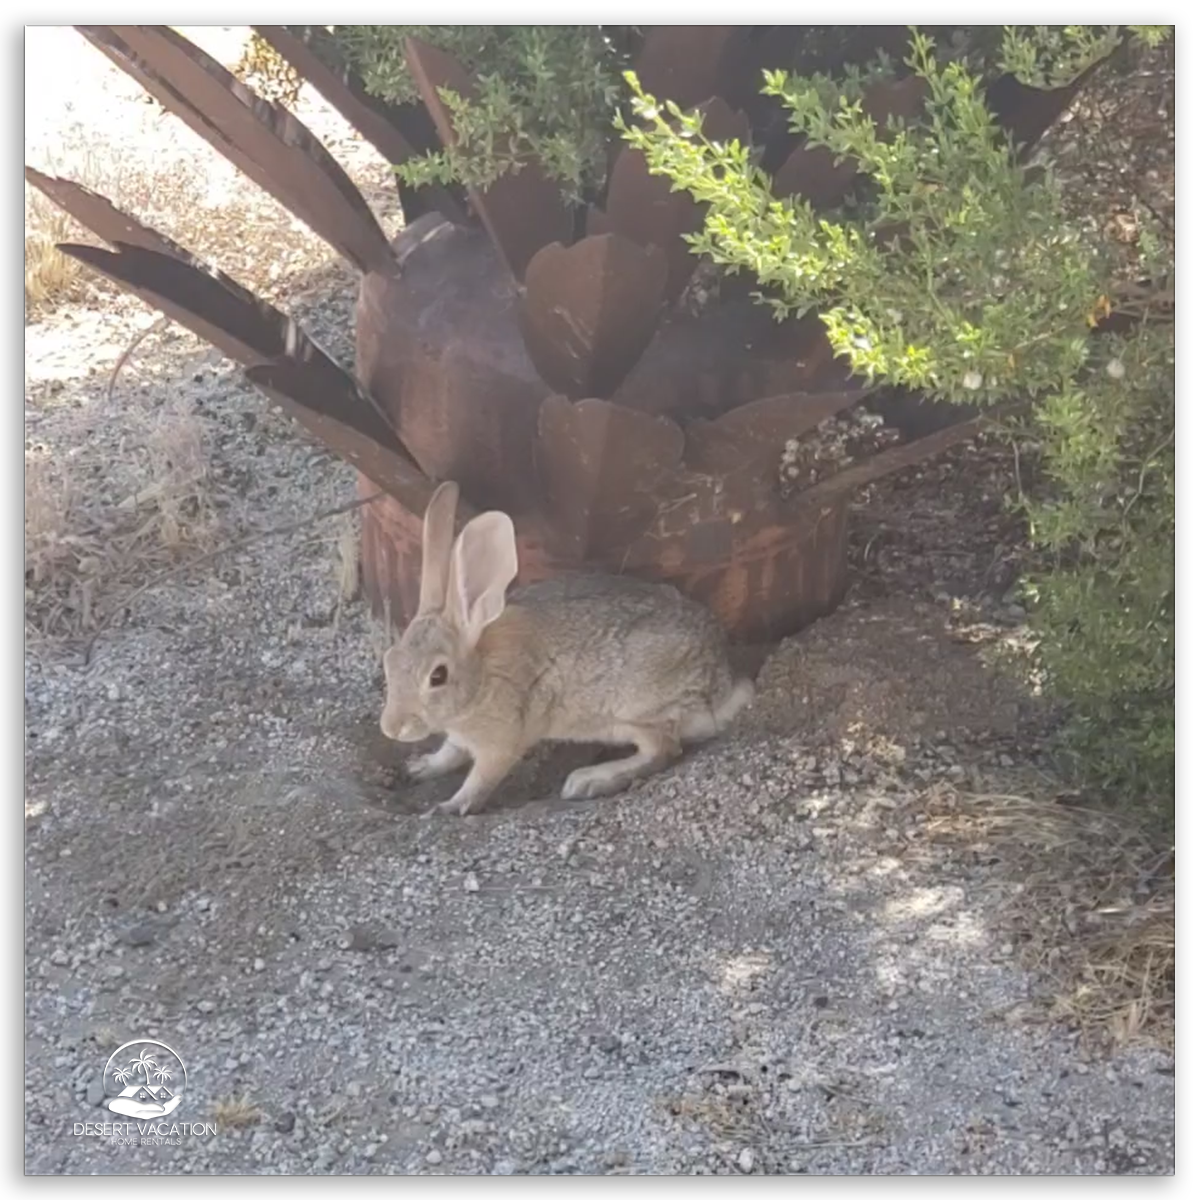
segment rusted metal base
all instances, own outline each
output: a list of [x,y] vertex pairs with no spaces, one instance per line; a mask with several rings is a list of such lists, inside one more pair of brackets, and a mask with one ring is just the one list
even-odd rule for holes
[[[659,563],[630,573],[669,582],[713,609],[735,642],[770,642],[796,632],[838,607],[847,586],[847,503],[840,502],[816,513],[801,512],[791,526],[762,529],[750,539],[730,540],[731,554],[706,562]],[[362,571],[364,592],[375,614],[401,629],[415,612],[419,590],[422,517],[389,496],[382,496],[362,511]],[[519,586],[568,570],[620,570],[617,562],[570,562],[552,557],[538,533],[531,533],[518,523]],[[360,475],[360,494],[366,497],[379,489]]]
[[[776,494],[770,460],[788,433],[769,434],[779,406],[755,407],[763,395],[779,397],[788,431],[856,395],[825,357],[804,356],[749,305],[697,319],[670,313],[663,319],[667,334],[653,341],[613,398],[569,399],[552,393],[531,362],[517,314],[522,293],[483,234],[425,218],[400,235],[393,248],[402,270],[363,278],[357,313],[357,376],[386,412],[418,464],[432,480],[455,479],[471,507],[500,507],[512,516],[519,536],[520,582],[530,582],[566,570],[602,570],[670,581],[715,611],[736,640],[765,640],[791,633],[837,606],[846,585],[846,499],[836,495],[810,506],[788,505]],[[413,616],[418,590],[422,514],[387,496],[363,510],[364,586],[374,608],[401,625]],[[841,392],[801,390],[832,381],[842,384]]]

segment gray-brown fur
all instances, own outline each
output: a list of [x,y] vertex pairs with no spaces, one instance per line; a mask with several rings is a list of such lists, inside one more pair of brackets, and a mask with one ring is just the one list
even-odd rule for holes
[[472,764],[466,780],[442,809],[462,813],[477,811],[512,767],[540,740],[633,744],[637,752],[624,759],[574,771],[565,782],[563,797],[582,798],[619,791],[638,778],[662,769],[679,756],[684,742],[702,740],[721,732],[754,695],[751,681],[733,677],[723,631],[710,612],[669,585],[610,575],[565,575],[520,589],[505,601],[504,592],[517,570],[512,522],[502,513],[485,513],[468,523],[451,547],[457,486],[445,483],[434,495],[426,515],[420,612],[384,658],[389,691],[380,726],[387,737],[415,742],[435,732],[447,735],[439,750],[411,761],[410,772],[425,779]]

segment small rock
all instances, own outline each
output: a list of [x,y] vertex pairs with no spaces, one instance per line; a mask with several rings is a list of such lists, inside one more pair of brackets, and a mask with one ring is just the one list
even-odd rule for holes
[[474,873],[468,873],[463,880],[463,889],[468,892],[478,892],[481,888],[478,880]]
[[148,921],[138,923],[125,931],[121,936],[121,940],[131,947],[135,947],[149,945],[154,941],[157,934],[157,929],[154,923]]
[[480,1104],[483,1109],[493,1110],[498,1107],[500,1102],[498,1097],[492,1094],[486,1094],[480,1098]]
[[361,952],[368,952],[396,948],[401,943],[398,935],[392,931],[365,924],[360,924],[351,927],[341,944],[343,949]]
[[289,1111],[282,1114],[274,1123],[274,1127],[277,1132],[284,1134],[290,1134],[294,1129],[296,1122],[296,1117],[294,1112]]
[[748,1147],[744,1147],[740,1152],[737,1159],[737,1165],[739,1170],[745,1174],[751,1174],[755,1165],[755,1156],[753,1150]]
[[440,1151],[436,1149],[432,1149],[425,1155],[425,1160],[429,1165],[434,1166],[440,1165],[443,1161],[443,1157]]
[[253,970],[256,972],[262,972],[265,968],[265,961],[260,957],[254,959],[253,966]]

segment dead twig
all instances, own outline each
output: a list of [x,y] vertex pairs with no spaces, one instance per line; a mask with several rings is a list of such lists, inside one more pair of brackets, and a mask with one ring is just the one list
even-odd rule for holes
[[382,490],[371,495],[289,522],[259,531],[218,547],[214,550],[165,570],[138,587],[118,606],[114,607],[101,621],[88,640],[83,653],[83,666],[88,666],[97,639],[110,626],[118,611],[125,611],[140,596],[170,579],[213,560],[226,553],[240,549],[271,537],[293,532],[316,522],[364,507],[384,495]]
[[111,402],[119,373],[130,359],[137,346],[151,333],[166,328],[172,320],[169,316],[163,315],[139,332],[118,359],[110,377],[106,393],[106,403]]

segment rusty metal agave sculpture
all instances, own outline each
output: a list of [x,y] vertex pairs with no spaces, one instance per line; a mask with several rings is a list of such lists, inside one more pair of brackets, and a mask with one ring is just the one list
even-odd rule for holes
[[[699,262],[682,239],[704,219],[700,205],[649,172],[639,150],[615,147],[600,206],[572,207],[533,161],[484,190],[399,187],[406,225],[391,244],[344,170],[294,114],[262,98],[168,26],[76,26],[83,36],[300,219],[361,273],[355,374],[330,360],[288,316],[79,184],[26,169],[26,178],[111,248],[67,244],[60,248],[200,335],[240,364],[256,386],[359,472],[363,493],[385,492],[363,514],[363,585],[374,607],[404,621],[417,599],[421,513],[438,480],[458,480],[465,512],[498,506],[512,515],[518,532],[523,583],[565,569],[607,569],[669,580],[712,607],[735,638],[759,641],[792,632],[836,606],[845,591],[848,502],[855,489],[961,441],[977,429],[977,413],[884,397],[897,438],[889,447],[782,494],[777,471],[782,445],[859,404],[880,404],[835,361],[818,319],[776,323],[738,279],[724,281],[718,303],[691,305],[687,289]],[[646,30],[634,66],[649,93],[701,111],[710,138],[755,140],[779,195],[798,194],[820,208],[836,204],[853,184],[856,169],[782,128],[756,91],[763,67],[781,65],[804,31],[800,27],[660,26]],[[452,140],[456,133],[439,89],[471,95],[472,78],[452,56],[410,39],[405,54],[423,104],[388,105],[368,95],[323,27],[259,26],[256,31],[393,164]],[[1038,92],[1005,77],[988,94],[998,119],[1022,144],[1034,143],[1074,91]],[[875,86],[864,106],[876,121],[916,112],[923,98],[912,78]],[[904,27],[862,27],[860,51],[904,43]]]

